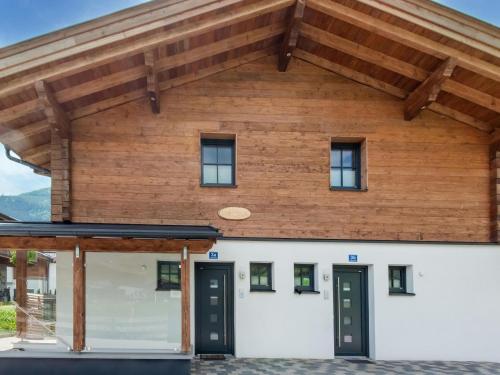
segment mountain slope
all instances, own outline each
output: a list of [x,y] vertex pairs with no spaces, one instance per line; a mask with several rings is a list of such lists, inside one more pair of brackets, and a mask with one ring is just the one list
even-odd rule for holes
[[50,188],[46,188],[14,196],[10,196],[4,195],[0,196],[0,212],[20,221],[50,221]]

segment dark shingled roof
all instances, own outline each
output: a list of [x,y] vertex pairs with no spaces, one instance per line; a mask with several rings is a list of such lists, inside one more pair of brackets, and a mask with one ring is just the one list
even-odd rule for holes
[[215,239],[223,236],[218,229],[211,226],[169,225],[118,224],[80,223],[54,223],[32,222],[0,222],[0,236],[54,237],[101,237],[124,238],[149,239],[155,238],[170,239]]

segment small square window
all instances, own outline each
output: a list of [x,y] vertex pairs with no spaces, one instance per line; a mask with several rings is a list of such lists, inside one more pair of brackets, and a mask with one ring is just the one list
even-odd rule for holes
[[272,263],[250,263],[250,290],[272,290]]
[[389,266],[389,292],[394,293],[406,293],[406,266]]
[[181,275],[180,262],[170,261],[158,261],[157,289],[158,290],[180,290],[180,283]]
[[235,141],[231,139],[201,139],[201,182],[202,186],[235,186]]
[[294,264],[294,285],[296,291],[314,291],[314,264]]
[[359,143],[332,143],[331,148],[331,161],[330,166],[331,170],[330,177],[330,184],[332,188],[339,189],[361,189],[361,148]]

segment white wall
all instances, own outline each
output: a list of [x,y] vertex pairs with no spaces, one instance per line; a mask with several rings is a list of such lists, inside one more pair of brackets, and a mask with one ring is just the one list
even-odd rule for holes
[[[176,351],[180,349],[181,341],[181,295],[179,291],[156,291],[157,283],[157,261],[162,260],[180,261],[180,254],[108,253],[86,253],[86,346],[92,351],[122,350],[169,350]],[[57,254],[57,309],[58,315],[57,326],[72,327],[72,319],[69,313],[72,309],[72,293],[67,292],[72,284],[71,252]],[[72,335],[65,328],[57,331],[67,340],[72,340]]]
[[[333,293],[332,264],[348,264],[348,254],[358,254],[358,265],[369,265],[370,357],[380,360],[402,359],[500,361],[498,342],[500,335],[500,246],[488,245],[457,245],[324,242],[259,241],[220,240],[212,250],[219,251],[219,262],[235,262],[235,350],[238,357],[269,357],[332,358],[334,354]],[[274,276],[276,293],[249,293],[249,264],[252,260],[274,262]],[[320,294],[293,294],[293,266],[295,262],[317,263]],[[388,264],[412,265],[414,296],[388,296]],[[192,261],[208,261],[208,255],[192,256]],[[244,281],[238,278],[239,270],[247,273]],[[323,273],[331,275],[328,282],[322,280]],[[193,287],[192,302],[194,307],[194,274],[191,281]],[[192,321],[194,325],[194,312],[192,308]]]

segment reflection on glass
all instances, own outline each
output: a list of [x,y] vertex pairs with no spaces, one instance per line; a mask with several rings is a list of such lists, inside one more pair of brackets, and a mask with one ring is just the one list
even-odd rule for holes
[[347,343],[352,343],[352,335],[345,335],[344,338],[344,342]]
[[352,151],[350,150],[343,150],[342,155],[342,165],[344,168],[347,167],[352,167]]
[[230,166],[223,166],[219,165],[218,168],[218,183],[221,184],[231,184],[232,182],[232,167]]
[[356,175],[354,170],[344,170],[342,171],[343,175],[343,186],[346,187],[355,187],[356,183]]
[[343,299],[343,307],[346,308],[351,308],[351,299]]
[[218,304],[218,297],[216,296],[210,296],[210,305],[215,306]]
[[217,147],[215,146],[203,146],[203,159],[204,163],[209,164],[216,164],[217,162]]
[[331,175],[331,186],[335,186],[337,187],[342,186],[341,177],[341,169],[333,169]]
[[219,337],[217,332],[211,332],[210,335],[210,340],[215,341],[217,341]]
[[218,163],[221,164],[231,164],[232,162],[232,148],[230,147],[225,147],[219,146],[218,149]]
[[349,316],[344,316],[343,322],[344,320],[344,325],[351,325],[352,323],[351,317]]
[[210,314],[210,322],[213,323],[217,323],[218,319],[218,315],[216,314]]
[[341,151],[339,150],[333,150],[331,153],[331,165],[334,167],[341,167]]
[[209,184],[212,183],[217,183],[217,166],[213,165],[204,165],[203,168],[203,183]]
[[351,286],[350,282],[343,282],[343,291],[349,291],[351,290]]
[[218,280],[216,279],[211,279],[210,282],[210,288],[218,288]]

